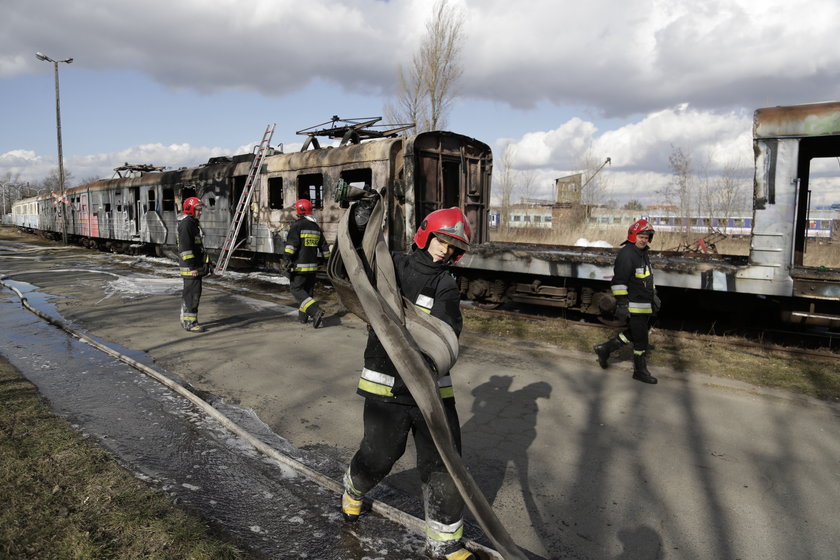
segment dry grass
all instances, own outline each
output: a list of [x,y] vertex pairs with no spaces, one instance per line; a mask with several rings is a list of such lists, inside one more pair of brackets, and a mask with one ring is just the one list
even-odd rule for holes
[[[604,241],[617,248],[626,238],[626,226],[604,226],[589,225],[575,228],[565,227],[550,229],[526,228],[501,228],[490,232],[491,241],[573,246],[579,239],[584,238],[590,241]],[[815,267],[840,268],[840,251],[837,240],[809,240],[803,258],[803,265]],[[699,236],[692,236],[660,232],[655,235],[650,248],[654,251],[662,251],[676,248],[681,245],[694,243]],[[717,253],[725,255],[748,256],[750,248],[750,238],[730,238],[715,243]]]
[[840,247],[837,242],[809,240],[803,259],[804,266],[835,268],[840,268]]
[[213,534],[198,517],[173,506],[164,495],[154,491],[123,469],[103,450],[79,436],[65,420],[52,415],[32,384],[23,378],[0,356],[0,524],[0,558],[36,560],[42,559],[135,560],[154,558],[180,560],[230,560],[248,558],[238,547]]
[[[759,352],[745,340],[732,337],[718,338],[684,335],[653,329],[651,333],[650,363],[654,366],[664,366],[679,374],[699,373],[792,392],[832,402],[840,402],[840,374],[837,367],[840,354],[827,354],[823,357],[792,355],[780,347],[765,345]],[[519,344],[523,341],[590,354],[594,363],[593,346],[604,341],[617,331],[594,325],[582,324],[561,319],[521,318],[504,316],[472,308],[464,308],[465,336],[480,335],[482,344]],[[629,352],[622,355],[626,359],[629,372]]]

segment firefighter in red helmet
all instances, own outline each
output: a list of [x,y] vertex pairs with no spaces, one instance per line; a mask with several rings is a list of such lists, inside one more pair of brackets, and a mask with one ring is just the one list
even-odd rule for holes
[[314,290],[319,261],[329,259],[330,251],[322,231],[312,215],[313,209],[311,201],[307,199],[299,199],[294,203],[297,219],[292,225],[287,236],[284,257],[286,262],[285,267],[289,274],[291,293],[299,303],[298,318],[304,325],[312,317],[314,328],[319,328],[322,324],[325,313],[314,298]]
[[649,256],[649,244],[655,233],[653,226],[644,219],[639,219],[629,227],[627,238],[615,261],[611,289],[616,301],[616,308],[614,316],[618,321],[627,323],[627,327],[623,332],[594,348],[601,368],[607,368],[609,355],[626,344],[633,344],[633,378],[645,383],[653,384],[657,383],[657,378],[651,375],[647,368],[646,361],[649,343],[649,331],[651,318],[658,312],[660,304],[656,291]]
[[[363,417],[363,438],[344,476],[344,492],[342,496],[342,513],[347,521],[355,521],[362,513],[364,495],[372,489],[386,476],[404,452],[408,434],[413,433],[418,471],[423,484],[426,515],[427,548],[433,558],[471,560],[476,558],[463,544],[463,501],[436,448],[420,410],[383,345],[373,329],[369,329],[363,369],[356,392],[365,398]],[[410,253],[392,253],[396,281],[403,297],[431,315],[447,323],[457,335],[462,329],[459,286],[448,269],[449,265],[459,260],[469,248],[471,229],[468,219],[458,207],[433,211],[423,220],[414,237],[414,250]],[[451,377],[447,374],[438,380],[438,389],[457,450],[461,451],[461,436]],[[359,223],[358,213],[353,219]]]
[[180,319],[182,327],[189,332],[204,332],[205,328],[198,322],[198,310],[202,289],[202,277],[212,272],[212,265],[203,245],[203,232],[200,226],[200,218],[205,205],[196,197],[189,197],[183,201],[183,213],[178,216],[177,227],[177,242],[179,254],[180,274],[183,280],[183,287]]

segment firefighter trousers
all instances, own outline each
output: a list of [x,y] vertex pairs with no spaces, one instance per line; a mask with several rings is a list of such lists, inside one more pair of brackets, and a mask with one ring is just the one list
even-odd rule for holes
[[[435,447],[427,426],[417,406],[366,399],[364,407],[364,435],[359,449],[352,459],[349,472],[353,487],[360,494],[365,494],[384,478],[404,452],[409,432],[413,434],[416,452],[416,464],[422,483],[426,518],[444,525],[460,522],[465,504]],[[453,398],[442,399],[448,422],[459,454],[461,450],[460,426]]]
[[625,343],[633,343],[634,354],[643,354],[648,350],[649,342],[649,331],[651,316],[650,314],[638,314],[630,313],[628,328],[618,336]]
[[299,302],[299,311],[313,317],[319,308],[317,301],[313,298],[314,289],[316,281],[316,274],[314,273],[292,273],[290,280],[290,291],[293,296]]
[[181,310],[181,320],[182,326],[188,326],[198,322],[198,313],[199,303],[202,291],[202,276],[183,276],[183,286]]

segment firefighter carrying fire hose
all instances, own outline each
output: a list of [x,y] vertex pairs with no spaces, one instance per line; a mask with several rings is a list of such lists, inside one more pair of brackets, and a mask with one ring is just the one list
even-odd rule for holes
[[657,384],[657,378],[651,375],[647,368],[646,359],[649,343],[649,331],[651,319],[658,313],[661,304],[656,292],[649,256],[649,245],[655,233],[653,226],[644,219],[640,219],[629,227],[627,239],[616,257],[611,289],[616,299],[615,320],[628,324],[627,328],[616,336],[601,344],[594,347],[600,366],[607,369],[609,355],[626,344],[633,343],[633,378],[644,383]]
[[298,317],[299,323],[306,324],[311,317],[314,329],[321,327],[325,313],[313,296],[319,262],[330,258],[330,251],[323,234],[312,213],[314,209],[309,199],[301,199],[295,202],[295,210],[298,218],[292,225],[287,236],[284,255],[285,267],[289,274],[291,293],[299,303]]
[[[419,471],[425,499],[427,548],[431,557],[452,560],[466,560],[475,558],[462,542],[464,502],[437,449],[417,404],[376,332],[371,327],[364,355],[364,365],[356,392],[365,398],[363,417],[364,429],[363,438],[344,477],[345,490],[342,499],[342,511],[346,520],[355,521],[362,513],[364,496],[386,476],[404,452],[409,433],[413,434]],[[446,323],[457,334],[461,332],[460,293],[456,282],[447,267],[458,260],[470,246],[470,223],[458,207],[430,212],[414,235],[415,250],[408,254],[392,252],[393,268],[401,296],[424,312]],[[451,380],[448,374],[437,379],[437,388],[455,445],[460,454],[460,428]],[[366,225],[367,216],[357,214],[351,224],[360,229]],[[355,207],[364,214],[365,204]]]
[[177,217],[177,242],[179,254],[179,262],[180,274],[183,279],[183,287],[180,319],[182,327],[189,332],[203,332],[207,329],[198,322],[198,310],[202,289],[202,277],[212,273],[212,264],[205,250],[203,242],[203,232],[200,226],[200,218],[205,205],[196,197],[190,197],[183,201],[183,213]]

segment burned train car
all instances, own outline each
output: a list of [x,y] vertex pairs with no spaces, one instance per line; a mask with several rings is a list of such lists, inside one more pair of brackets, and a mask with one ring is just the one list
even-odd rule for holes
[[[817,242],[809,232],[813,226],[810,214],[812,189],[821,188],[840,178],[836,165],[826,165],[840,157],[840,101],[759,109],[755,112],[753,129],[755,161],[753,212],[750,223],[750,250],[747,256],[654,252],[651,258],[658,287],[674,304],[685,298],[702,298],[710,308],[716,303],[729,314],[735,309],[748,314],[753,308],[772,306],[788,322],[835,328],[840,327],[840,270],[807,258],[809,243]],[[609,303],[607,282],[612,278],[612,264],[617,249],[561,247],[501,243],[479,245],[458,262],[463,290],[472,299],[491,305],[507,301],[516,301],[574,309],[590,314],[599,314]]]
[[[296,219],[292,204],[299,199],[310,199],[329,243],[333,242],[343,209],[335,199],[335,189],[339,183],[383,192],[387,214],[386,238],[394,250],[408,250],[420,219],[435,209],[460,206],[473,224],[474,239],[480,242],[487,238],[487,215],[492,169],[492,152],[486,143],[447,131],[427,132],[411,136],[373,135],[376,139],[362,141],[365,131],[351,126],[340,146],[321,147],[311,136],[299,153],[283,153],[267,150],[254,181],[248,211],[238,235],[235,255],[273,265],[280,261],[289,227]],[[107,249],[171,251],[176,242],[176,220],[184,199],[195,195],[206,205],[201,220],[206,245],[212,253],[221,249],[229,232],[235,208],[246,185],[255,154],[245,154],[232,157],[216,157],[197,167],[170,171],[118,168],[122,176],[67,189],[63,201],[53,195],[18,201],[13,211],[14,223],[21,227],[51,233],[56,237],[66,228],[68,238],[83,245]],[[330,128],[329,136],[338,134],[343,128]]]
[[[333,241],[343,208],[334,199],[338,184],[375,189],[383,194],[387,211],[386,237],[393,251],[409,250],[419,219],[436,209],[459,205],[473,225],[473,248],[454,267],[464,296],[490,308],[511,301],[564,308],[595,317],[609,308],[612,267],[617,249],[489,242],[488,233],[492,152],[485,143],[453,132],[437,131],[410,136],[368,135],[356,125],[329,131],[331,137],[342,138],[341,146],[321,147],[312,135],[299,153],[267,153],[256,176],[249,208],[237,241],[236,255],[273,265],[279,261],[287,231],[295,218],[292,206],[296,199],[310,199],[329,242]],[[840,102],[758,109],[754,117],[755,178],[748,256],[654,252],[652,258],[658,287],[667,305],[694,298],[748,315],[753,303],[770,303],[790,322],[840,327],[840,270],[808,260],[811,190],[828,184],[831,167],[824,164],[827,159],[840,157]],[[130,249],[151,246],[161,250],[174,246],[176,216],[185,197],[197,196],[206,204],[202,224],[210,252],[222,248],[256,154],[246,154],[228,158],[215,158],[199,167],[172,171],[147,171],[68,189],[63,202],[48,196],[16,202],[14,219],[20,226],[59,233],[65,226],[70,237],[90,246]]]

